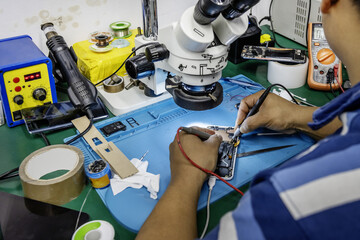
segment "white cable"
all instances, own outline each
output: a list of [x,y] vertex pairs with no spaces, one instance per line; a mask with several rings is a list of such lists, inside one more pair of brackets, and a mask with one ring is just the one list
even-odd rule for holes
[[206,223],[202,233],[200,239],[204,239],[202,238],[204,237],[208,227],[210,216],[210,201],[212,190],[215,185],[216,181],[216,177],[211,175],[208,181],[209,190],[207,204],[207,214]]
[[86,197],[85,197],[81,207],[79,211],[79,212],[76,223],[75,227],[75,231],[77,230],[80,218],[82,211],[83,208],[90,192],[92,189],[92,188],[91,186],[87,194],[86,193]]

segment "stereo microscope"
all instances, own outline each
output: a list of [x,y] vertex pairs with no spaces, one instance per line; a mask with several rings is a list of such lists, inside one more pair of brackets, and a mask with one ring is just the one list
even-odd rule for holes
[[179,21],[158,30],[156,15],[156,0],[143,0],[144,26],[144,34],[135,38],[135,45],[138,49],[143,47],[144,51],[127,60],[125,67],[129,76],[142,82],[145,86],[145,95],[150,96],[157,96],[167,91],[172,95],[176,104],[190,110],[204,110],[214,108],[222,102],[223,96],[223,88],[218,82],[227,63],[230,44],[243,34],[248,29],[248,18],[244,13],[261,0],[199,0],[196,5],[187,9],[182,15]]

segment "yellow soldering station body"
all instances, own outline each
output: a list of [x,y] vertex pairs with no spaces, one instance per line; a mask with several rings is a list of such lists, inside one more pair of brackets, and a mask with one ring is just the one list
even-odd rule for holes
[[13,127],[25,122],[21,113],[21,109],[34,107],[43,105],[47,103],[53,103],[57,102],[55,83],[52,73],[52,64],[50,59],[44,55],[39,48],[35,45],[30,36],[24,35],[0,40],[0,84],[1,96],[6,120],[9,127]]

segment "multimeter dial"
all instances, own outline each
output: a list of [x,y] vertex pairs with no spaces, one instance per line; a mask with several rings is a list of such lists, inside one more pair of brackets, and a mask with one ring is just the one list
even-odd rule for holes
[[319,63],[323,64],[324,65],[329,65],[333,63],[336,59],[336,56],[332,50],[328,48],[323,48],[318,51],[316,56]]

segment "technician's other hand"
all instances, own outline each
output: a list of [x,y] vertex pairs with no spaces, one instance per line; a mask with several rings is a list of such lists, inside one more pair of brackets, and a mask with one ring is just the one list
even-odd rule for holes
[[[202,167],[209,170],[213,171],[215,170],[218,154],[218,149],[222,140],[221,136],[217,135],[211,130],[202,128],[194,127],[199,130],[206,132],[213,135],[207,140],[203,141],[195,135],[186,133],[182,131],[179,134],[181,145],[188,157],[197,164]],[[178,145],[176,137],[169,147],[170,153],[171,181],[175,182],[179,181],[182,182],[186,181],[192,185],[201,187],[203,183],[207,178],[207,174],[202,171],[194,166],[185,158]]]
[[[239,124],[241,124],[240,132],[247,133],[252,131],[260,127],[265,127],[272,130],[279,131],[291,129],[295,129],[296,115],[297,111],[302,111],[303,107],[286,100],[276,94],[270,93],[265,100],[257,113],[251,116],[246,119],[245,118],[252,107],[253,107],[261,95],[265,91],[260,91],[256,93],[246,97],[241,101],[235,125],[236,129]],[[243,123],[242,122],[245,119]]]

